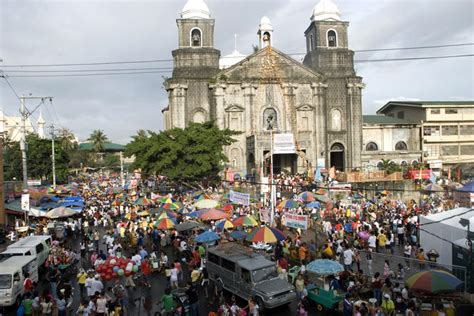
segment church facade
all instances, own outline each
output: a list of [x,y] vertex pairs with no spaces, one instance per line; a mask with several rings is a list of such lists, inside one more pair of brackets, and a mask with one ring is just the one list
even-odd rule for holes
[[259,41],[258,49],[252,55],[235,59],[235,51],[229,65],[214,46],[214,32],[215,20],[211,18],[207,5],[201,0],[189,0],[177,20],[179,39],[179,47],[172,52],[174,64],[172,77],[166,80],[165,85],[169,98],[167,107],[163,110],[165,128],[184,128],[191,122],[215,121],[220,128],[229,128],[243,133],[234,137],[237,141],[225,150],[231,168],[242,175],[253,174],[261,168],[269,168],[269,156],[272,151],[274,173],[285,171],[292,173],[301,173],[310,168],[327,168],[334,166],[340,170],[350,170],[361,166],[362,131],[362,111],[361,92],[364,86],[354,69],[353,60],[354,53],[349,49],[347,36],[348,22],[343,21],[336,5],[330,0],[322,0],[314,7],[309,25],[304,33],[307,52],[302,64],[273,46],[273,26],[267,17],[262,17],[257,34]]

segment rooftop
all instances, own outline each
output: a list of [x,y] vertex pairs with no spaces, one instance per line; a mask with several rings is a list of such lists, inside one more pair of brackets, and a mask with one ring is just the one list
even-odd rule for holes
[[382,114],[389,110],[393,106],[400,106],[420,108],[439,107],[456,107],[465,106],[474,107],[474,101],[469,101],[390,101],[381,108],[375,113]]
[[391,125],[396,125],[396,124],[400,125],[404,125],[408,124],[410,125],[414,125],[415,123],[406,120],[393,117],[391,117],[383,115],[363,115],[363,123],[366,124],[379,124],[384,125],[382,124]]

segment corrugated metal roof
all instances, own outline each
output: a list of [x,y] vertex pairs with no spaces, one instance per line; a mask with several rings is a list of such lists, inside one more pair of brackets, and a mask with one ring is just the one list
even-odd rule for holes
[[406,120],[387,116],[381,115],[363,115],[363,123],[366,124],[406,124],[415,125],[417,124]]

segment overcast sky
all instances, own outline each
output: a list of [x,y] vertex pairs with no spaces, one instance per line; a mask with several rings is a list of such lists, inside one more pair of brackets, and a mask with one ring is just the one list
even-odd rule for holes
[[[187,0],[114,1],[44,0],[31,1],[15,0],[0,0],[0,58],[4,60],[0,65],[80,63],[171,59],[171,51],[177,47],[177,29],[175,21]],[[10,81],[19,94],[45,96],[54,96],[53,104],[47,103],[42,107],[43,115],[48,124],[52,123],[69,128],[82,140],[86,139],[93,129],[103,129],[112,141],[125,144],[138,129],[161,130],[163,125],[161,110],[167,105],[166,94],[162,87],[163,76],[169,76],[170,72],[132,75],[30,78],[13,76],[38,74],[13,72],[13,70],[109,69],[126,68],[171,68],[171,62],[145,64],[33,68],[2,68],[10,77]],[[381,48],[425,46],[474,42],[474,0],[335,0],[345,21],[349,21],[349,46],[354,50]],[[442,100],[474,100],[474,57],[356,64],[356,69],[366,85],[363,100],[364,114],[372,114],[388,100],[403,99]],[[234,34],[238,34],[237,47],[241,53],[250,54],[257,41],[256,31],[261,17],[265,15],[270,18],[274,27],[274,46],[285,53],[304,53],[306,48],[303,32],[309,26],[312,9],[319,0],[206,0],[215,21],[215,45],[223,55],[230,54],[234,48]],[[356,60],[473,54],[474,46],[433,49],[356,53]],[[8,116],[18,114],[19,102],[4,80],[0,78],[0,105]],[[33,108],[38,103],[28,102],[28,107]],[[302,56],[292,56],[301,61]],[[35,121],[39,112],[32,117]]]

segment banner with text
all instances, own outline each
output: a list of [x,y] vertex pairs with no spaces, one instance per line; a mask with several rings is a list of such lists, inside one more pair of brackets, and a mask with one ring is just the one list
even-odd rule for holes
[[274,143],[273,154],[295,154],[296,152],[295,144],[293,134],[289,133],[285,134],[274,134],[273,139],[274,137]]
[[24,211],[29,211],[30,209],[30,195],[28,194],[22,194],[21,199],[21,210]]
[[308,224],[308,217],[307,215],[303,215],[291,214],[286,213],[285,216],[285,226],[293,228],[299,228],[305,230],[307,230]]
[[247,206],[250,204],[250,194],[246,193],[236,192],[232,190],[230,190],[229,196],[229,200],[232,202]]
[[270,222],[269,211],[268,209],[260,209],[259,212],[260,221],[263,222],[267,223]]

